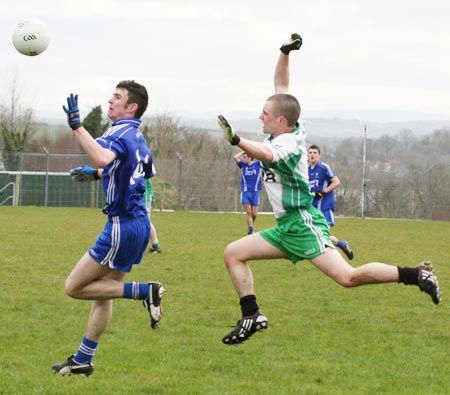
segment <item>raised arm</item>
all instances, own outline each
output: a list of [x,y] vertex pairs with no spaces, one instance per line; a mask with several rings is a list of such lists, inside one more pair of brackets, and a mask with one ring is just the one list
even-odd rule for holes
[[103,167],[109,164],[116,158],[116,154],[114,152],[102,147],[90,134],[82,125],[78,105],[78,95],[70,94],[67,100],[67,108],[62,106],[65,113],[66,113],[69,126],[70,126],[84,151],[98,167]]
[[276,66],[275,70],[274,79],[274,86],[276,94],[289,93],[289,55],[290,51],[300,49],[302,43],[302,39],[300,35],[294,32],[288,40],[284,42],[280,48],[280,52]]
[[284,54],[285,53],[280,52],[278,60],[276,65],[274,77],[274,84],[275,94],[289,93],[289,56]]
[[241,151],[237,153],[233,156],[234,161],[238,164],[241,159],[242,155],[244,152],[245,151]]

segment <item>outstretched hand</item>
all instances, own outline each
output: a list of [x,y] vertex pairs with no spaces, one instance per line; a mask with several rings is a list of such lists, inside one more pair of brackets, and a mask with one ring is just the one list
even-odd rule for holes
[[70,174],[72,178],[75,182],[82,183],[93,181],[95,181],[99,179],[98,169],[95,169],[87,165],[82,165],[82,166],[74,168],[70,170]]
[[221,128],[222,128],[225,139],[231,143],[233,145],[238,145],[240,141],[240,138],[236,133],[233,128],[228,122],[223,115],[218,115],[218,123]]
[[67,115],[67,120],[70,127],[71,127],[73,131],[81,126],[81,121],[78,106],[78,95],[75,95],[75,96],[71,93],[67,100],[68,107],[66,108],[63,104],[63,109]]

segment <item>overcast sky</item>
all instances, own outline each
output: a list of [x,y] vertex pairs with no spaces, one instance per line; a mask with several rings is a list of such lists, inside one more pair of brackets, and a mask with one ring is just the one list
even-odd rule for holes
[[[379,121],[388,121],[392,111],[407,119],[450,119],[450,1],[446,0],[248,0],[63,0],[14,0],[2,2],[0,8],[1,87],[0,101],[7,99],[11,83],[16,75],[26,100],[40,116],[64,117],[61,107],[69,93],[78,93],[80,108],[85,115],[94,106],[101,105],[104,110],[117,82],[123,79],[133,79],[147,86],[150,94],[149,115],[164,112],[180,114],[251,112],[258,116],[266,98],[273,93],[273,71],[281,43],[295,31],[303,36],[303,45],[299,53],[293,54],[291,62],[291,92],[301,101],[304,117],[368,110],[387,110]],[[50,32],[50,46],[44,53],[35,57],[27,57],[15,51],[10,38],[19,20],[28,17],[38,18],[46,24]]]

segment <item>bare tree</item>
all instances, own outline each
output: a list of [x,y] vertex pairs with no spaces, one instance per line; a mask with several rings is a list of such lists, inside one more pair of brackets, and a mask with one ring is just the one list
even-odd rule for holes
[[32,108],[26,107],[21,104],[22,94],[16,74],[11,83],[9,93],[9,97],[6,104],[0,104],[0,123],[1,135],[4,148],[3,157],[5,167],[10,170],[18,170],[20,165],[20,160],[21,154],[31,146],[31,142],[35,129],[33,123],[34,112]]

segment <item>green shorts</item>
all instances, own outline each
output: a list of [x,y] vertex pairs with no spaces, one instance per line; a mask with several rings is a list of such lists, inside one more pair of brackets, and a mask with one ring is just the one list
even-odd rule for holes
[[289,260],[294,263],[304,259],[312,259],[325,252],[325,248],[330,247],[334,247],[330,239],[329,227],[327,222],[321,211],[313,207],[306,209],[300,209],[296,212],[290,212],[277,219],[277,225],[271,228],[260,231],[259,233],[266,241],[286,254]]

